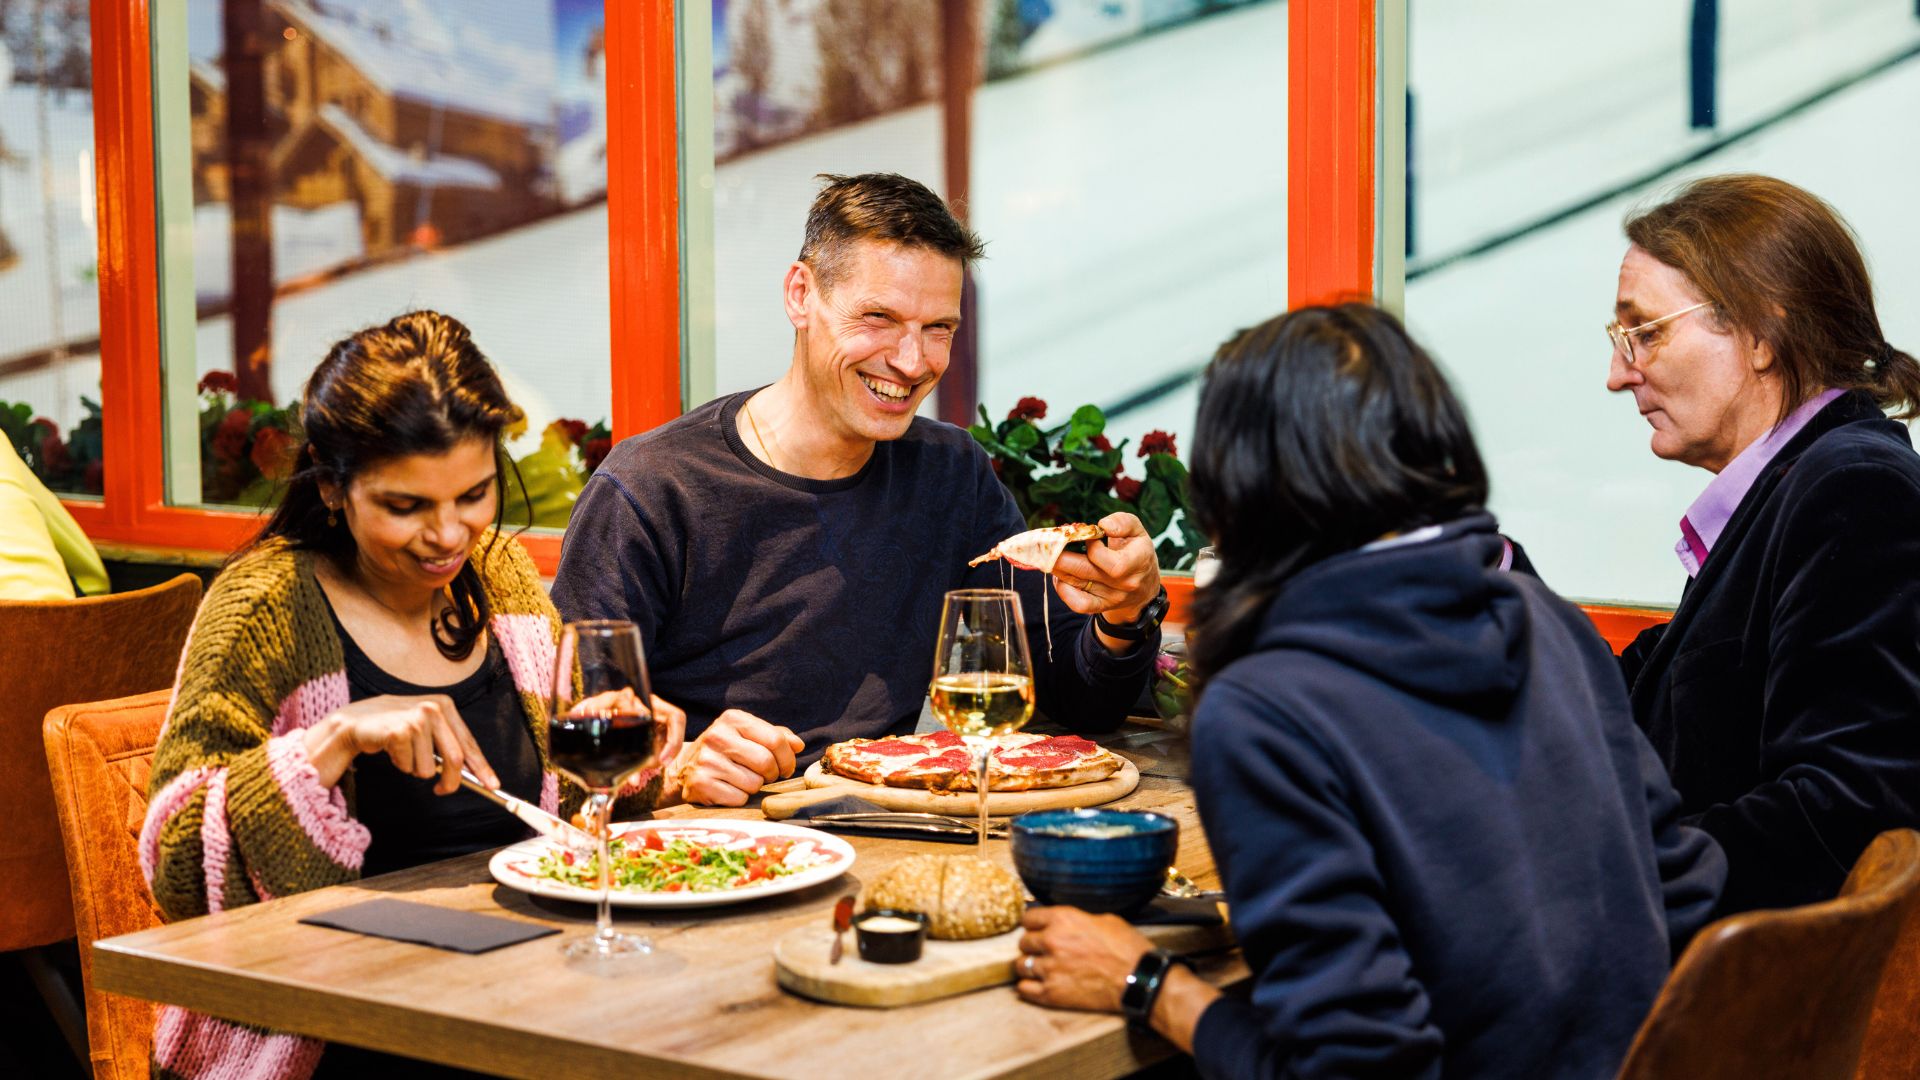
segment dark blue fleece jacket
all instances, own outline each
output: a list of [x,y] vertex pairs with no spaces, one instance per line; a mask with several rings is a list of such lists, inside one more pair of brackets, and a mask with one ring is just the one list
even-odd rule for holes
[[1678,798],[1632,717],[1617,664],[1584,616],[1529,575],[1498,570],[1503,541],[1484,513],[1447,525],[1435,539],[1332,557],[1300,573],[1272,603],[1252,650],[1213,678],[1199,703],[1193,730],[1193,777],[1204,825],[1228,892],[1236,930],[1254,975],[1250,1002],[1226,997],[1204,1012],[1195,1035],[1195,1059],[1208,1077],[1612,1077],[1667,973],[1671,956],[1708,918],[1727,869],[1720,850],[1703,832],[1677,824]]

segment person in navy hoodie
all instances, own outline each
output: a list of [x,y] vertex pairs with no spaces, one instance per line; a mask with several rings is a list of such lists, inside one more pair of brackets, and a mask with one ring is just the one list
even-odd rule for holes
[[1220,553],[1220,574],[1198,595],[1188,644],[1203,683],[1192,730],[1192,785],[1253,979],[1249,998],[1228,997],[1176,964],[1120,919],[1055,906],[1028,911],[1018,992],[1043,1005],[1123,1012],[1190,1052],[1206,1077],[1612,1077],[1681,947],[1710,916],[1727,871],[1723,854],[1707,834],[1678,822],[1679,798],[1633,718],[1616,661],[1582,613],[1529,575],[1508,569],[1511,552],[1487,511],[1486,474],[1461,408],[1436,366],[1390,315],[1365,304],[1297,309],[1224,344],[1208,369],[1199,411],[1192,488],[1197,513]]

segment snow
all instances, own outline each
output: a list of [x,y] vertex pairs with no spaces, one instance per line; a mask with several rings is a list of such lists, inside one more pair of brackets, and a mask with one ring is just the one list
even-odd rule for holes
[[[448,107],[536,127],[551,127],[554,113],[554,21],[552,0],[268,0],[269,5],[337,50],[378,87],[404,99]],[[188,0],[188,51],[195,60],[216,61],[222,52],[220,0]]]
[[[358,208],[352,202],[343,202],[304,211],[284,204],[272,207],[273,268],[277,284],[352,262],[364,254]],[[200,304],[225,300],[231,293],[231,212],[227,203],[205,203],[193,208],[193,263],[196,297]]]
[[[1611,316],[1625,215],[1691,177],[1734,171],[1763,172],[1800,184],[1831,202],[1857,231],[1875,277],[1885,335],[1898,346],[1920,344],[1920,309],[1902,300],[1920,286],[1920,235],[1905,194],[1920,164],[1910,119],[1920,108],[1920,62],[1907,62],[1646,188],[1629,193],[1480,258],[1454,264],[1408,284],[1408,325],[1447,367],[1471,414],[1493,482],[1492,507],[1553,587],[1574,598],[1645,603],[1676,603],[1685,576],[1672,552],[1679,517],[1711,477],[1703,471],[1652,457],[1648,429],[1629,400],[1604,389],[1609,347],[1600,328]],[[1450,24],[1415,12],[1411,52],[1422,117],[1434,121],[1433,143],[1420,137],[1423,235],[1459,243],[1512,226],[1698,146],[1699,136],[1686,133],[1686,92],[1676,76],[1660,81],[1658,64],[1684,58],[1685,24],[1652,0],[1632,0],[1623,11],[1586,24],[1559,10],[1526,44],[1497,49],[1504,70],[1510,56],[1521,64],[1516,83],[1562,72],[1551,99],[1572,115],[1564,126],[1503,140],[1499,120],[1480,121],[1501,81],[1474,78],[1488,54],[1449,54]],[[1722,3],[1724,131],[1920,42],[1912,4],[1893,0],[1830,0],[1817,21],[1786,0]],[[1575,74],[1588,55],[1628,56],[1650,85],[1612,87]],[[1541,9],[1517,0],[1483,0],[1471,6],[1478,19]],[[1613,116],[1603,95],[1636,106],[1617,127],[1589,122]],[[1448,159],[1449,131],[1479,140]],[[1600,170],[1598,158],[1621,158],[1618,170]]]
[[[93,221],[93,131],[90,95],[77,92],[42,91],[36,84],[22,84],[0,89],[0,142],[13,160],[0,162],[0,224],[20,261],[0,271],[0,361],[52,347],[57,341],[84,341],[97,337],[99,324],[95,269],[97,250]],[[49,144],[42,148],[36,115],[43,103],[47,111]],[[17,399],[9,388],[0,384],[0,401]],[[96,393],[89,384],[76,384],[72,393]],[[43,170],[50,191],[43,192]]]
[[317,118],[322,125],[349,143],[374,170],[391,181],[425,187],[454,187],[498,191],[502,186],[499,175],[486,165],[472,160],[444,154],[415,155],[401,151],[381,141],[363,128],[338,105],[327,103],[317,109]]
[[[1021,395],[1046,397],[1058,418],[1086,400],[1110,405],[1203,362],[1229,333],[1280,312],[1286,301],[1286,6],[1259,3],[985,85],[975,100],[971,223],[990,243],[981,267],[983,400],[1002,413]],[[1686,177],[1743,169],[1777,174],[1828,198],[1858,230],[1877,280],[1887,339],[1913,352],[1920,339],[1920,233],[1906,192],[1920,169],[1920,61],[1900,64],[1678,172],[1480,256],[1449,264],[1408,284],[1408,323],[1449,372],[1470,411],[1493,477],[1493,507],[1557,590],[1582,599],[1673,602],[1684,577],[1671,552],[1677,518],[1709,478],[1704,472],[1651,457],[1645,423],[1602,385],[1623,215]],[[1411,15],[1420,258],[1443,257],[1706,147],[1716,135],[1686,128],[1686,5],[1654,0],[1576,6],[1521,0],[1418,0]],[[331,341],[417,304],[467,320],[539,431],[553,417],[603,418],[611,398],[606,209],[602,203],[492,238],[353,274],[277,304],[275,396],[288,400]],[[793,338],[778,295],[820,173],[894,169],[939,185],[939,112],[927,105],[744,155],[718,166],[714,191],[716,388],[722,394],[768,381],[787,367]],[[1722,135],[1920,43],[1912,0],[1722,0]],[[36,164],[0,170],[0,219],[24,260],[0,276],[0,334],[7,343],[48,341],[44,279]],[[90,266],[93,240],[65,178],[91,144],[84,95],[53,111],[62,267]],[[1117,438],[1165,428],[1189,452],[1197,390],[1191,383],[1117,420]],[[13,88],[4,100],[0,129],[17,153],[33,154],[32,88]],[[50,411],[66,427],[79,411],[41,372],[0,381],[0,398],[67,403]],[[76,273],[63,278],[64,321],[77,336],[92,336],[92,284]],[[230,367],[230,325],[220,317],[198,326],[196,370]],[[80,357],[66,369],[73,396],[97,384],[98,362]],[[568,142],[560,155],[592,183],[595,144]],[[309,226],[276,218],[277,243]]]
[[564,142],[556,154],[554,170],[559,198],[563,204],[571,206],[580,204],[605,193],[607,189],[607,147],[604,126]]
[[[1204,361],[1226,333],[1279,312],[1286,302],[1286,8],[1263,3],[1199,21],[1148,38],[983,86],[975,99],[971,226],[987,240],[988,257],[977,269],[983,331],[980,400],[1003,413],[1020,396],[1041,396],[1063,417],[1081,402],[1114,402]],[[941,188],[939,111],[928,105],[774,147],[718,166],[714,193],[716,390],[722,394],[772,381],[789,363],[792,335],[778,298],[781,276],[798,248],[817,172],[899,171]],[[1135,439],[1155,427],[1191,430],[1190,404],[1127,416],[1113,433]]]

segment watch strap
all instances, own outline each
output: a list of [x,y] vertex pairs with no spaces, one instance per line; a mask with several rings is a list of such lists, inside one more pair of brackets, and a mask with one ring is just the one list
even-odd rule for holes
[[1137,619],[1129,623],[1115,624],[1106,619],[1104,613],[1095,613],[1094,618],[1097,629],[1111,637],[1121,640],[1137,642],[1145,639],[1153,629],[1159,626],[1169,606],[1167,593],[1164,584],[1157,595],[1145,605]]
[[1174,955],[1165,949],[1155,948],[1144,954],[1133,971],[1127,977],[1121,993],[1121,1011],[1129,1022],[1144,1027],[1149,1026],[1153,1009],[1168,973],[1175,961]]

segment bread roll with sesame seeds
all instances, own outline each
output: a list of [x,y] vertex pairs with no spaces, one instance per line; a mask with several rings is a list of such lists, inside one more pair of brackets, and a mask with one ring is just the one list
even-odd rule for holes
[[930,936],[945,940],[973,940],[1003,933],[1018,927],[1025,907],[1024,891],[1018,878],[1012,872],[976,856],[952,856],[924,854],[909,856],[876,877],[868,886],[866,907],[915,911],[928,915]]

